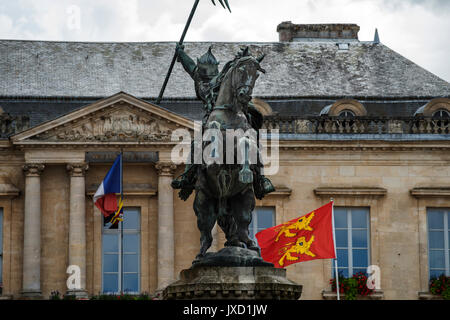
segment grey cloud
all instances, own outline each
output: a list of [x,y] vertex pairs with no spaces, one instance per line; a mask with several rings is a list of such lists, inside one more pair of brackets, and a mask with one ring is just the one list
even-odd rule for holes
[[404,7],[409,5],[415,6],[413,5],[421,6],[426,9],[434,11],[436,13],[443,13],[441,14],[447,13],[450,9],[450,0],[381,0],[382,4],[388,8],[396,10],[400,10]]

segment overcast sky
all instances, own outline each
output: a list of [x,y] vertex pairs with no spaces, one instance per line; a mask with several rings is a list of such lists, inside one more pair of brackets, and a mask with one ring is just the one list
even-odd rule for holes
[[[428,70],[450,82],[450,0],[229,0],[232,10],[231,14],[219,6],[214,8],[210,0],[201,1],[185,41],[244,41],[255,42],[278,41],[277,26],[281,21],[291,21],[295,23],[355,23],[362,27],[358,37],[363,41],[373,40],[375,28],[379,30],[381,42]],[[194,0],[0,0],[0,38],[7,39],[86,41],[177,41],[180,37]]]

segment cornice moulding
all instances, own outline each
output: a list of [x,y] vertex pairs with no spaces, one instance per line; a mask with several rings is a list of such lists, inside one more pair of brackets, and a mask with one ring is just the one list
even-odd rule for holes
[[314,189],[315,195],[320,196],[372,196],[381,197],[387,195],[387,190],[383,188],[373,187],[348,188],[334,187],[323,187]]
[[410,190],[410,194],[415,197],[419,198],[424,197],[450,197],[450,187],[436,187],[434,188],[414,188]]

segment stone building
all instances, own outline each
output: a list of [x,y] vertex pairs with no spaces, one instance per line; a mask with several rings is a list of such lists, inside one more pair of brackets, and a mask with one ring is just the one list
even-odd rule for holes
[[[180,65],[176,66],[160,106],[154,104],[175,47],[175,43],[92,43],[0,40],[0,280],[3,296],[16,298],[33,295],[48,297],[52,290],[66,292],[67,269],[71,264],[80,266],[82,289],[91,295],[120,290],[119,276],[124,275],[123,290],[153,293],[173,280],[181,270],[189,267],[198,250],[199,236],[192,207],[193,197],[183,203],[170,186],[171,179],[184,170],[170,161],[170,153],[175,143],[171,141],[171,132],[177,128],[193,129],[193,121],[202,118],[202,106],[195,96],[193,84]],[[300,25],[284,22],[278,26],[280,43],[185,43],[186,52],[194,58],[202,55],[210,45],[221,64],[233,58],[240,47],[248,45],[253,54],[266,53],[263,66],[268,72],[257,80],[253,102],[265,116],[264,127],[280,131],[280,170],[270,178],[278,190],[257,203],[251,228],[251,233],[293,219],[327,203],[331,197],[335,199],[339,271],[348,276],[371,265],[380,266],[382,287],[373,298],[394,299],[427,299],[429,277],[444,273],[450,275],[449,247],[450,227],[450,84],[427,71],[380,43],[378,36],[372,41],[359,41],[357,25]],[[91,198],[121,148],[125,152],[124,175],[125,215],[128,219],[124,227],[123,262],[118,258],[120,242],[117,232],[103,227],[102,217]],[[288,266],[288,277],[304,286],[303,299],[332,298],[329,281],[332,275],[332,260],[317,260]],[[217,230],[214,249],[223,245],[223,234]]]

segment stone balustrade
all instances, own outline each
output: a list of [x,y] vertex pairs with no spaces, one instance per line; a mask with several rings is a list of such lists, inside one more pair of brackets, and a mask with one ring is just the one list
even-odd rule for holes
[[[437,119],[425,117],[392,118],[374,117],[343,118],[335,117],[299,117],[267,116],[264,120],[263,128],[268,129],[279,129],[281,133],[331,134],[432,134],[450,134],[450,119]],[[25,130],[29,128],[29,121],[28,117],[7,117],[0,115],[0,136],[8,136]]]
[[303,134],[450,134],[450,119],[418,118],[419,117],[409,118],[399,118],[361,117],[355,118],[319,117],[309,118],[293,117],[267,116],[264,120],[263,128],[269,130],[274,129],[278,129],[280,133]]

